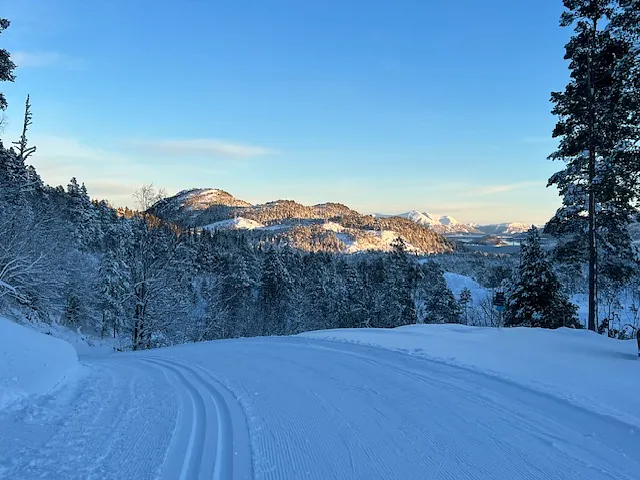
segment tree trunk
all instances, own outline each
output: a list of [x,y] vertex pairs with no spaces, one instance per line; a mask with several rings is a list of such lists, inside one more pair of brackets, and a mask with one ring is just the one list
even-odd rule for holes
[[589,190],[588,209],[589,228],[588,237],[589,276],[588,281],[588,329],[596,332],[597,324],[597,260],[596,237],[596,204],[594,184],[596,173],[595,117],[595,94],[593,82],[593,56],[596,50],[597,34],[597,17],[594,15],[591,40],[592,40],[591,50],[588,56],[588,73],[587,84],[589,107],[589,151],[588,174],[588,186]]

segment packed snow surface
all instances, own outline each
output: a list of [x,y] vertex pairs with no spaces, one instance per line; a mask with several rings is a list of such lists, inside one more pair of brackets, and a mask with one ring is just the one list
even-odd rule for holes
[[[301,336],[230,340],[142,352],[82,358],[83,373],[53,395],[38,398],[21,410],[0,411],[0,478],[24,479],[249,479],[542,479],[638,479],[640,475],[638,362],[631,343],[610,341],[585,332],[528,330],[486,330],[455,326],[416,326],[391,330],[340,330],[310,333]],[[610,402],[606,411],[599,410],[607,398]]]
[[76,350],[68,343],[48,335],[43,335],[31,329],[4,318],[0,317],[0,411],[29,396],[46,394],[68,376],[73,375],[77,362]]

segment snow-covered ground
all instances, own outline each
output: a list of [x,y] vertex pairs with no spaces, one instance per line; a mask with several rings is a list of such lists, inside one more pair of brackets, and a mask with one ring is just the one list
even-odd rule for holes
[[460,325],[413,325],[390,330],[376,329],[354,329],[328,330],[301,334],[308,338],[335,340],[363,345],[374,346],[460,367],[489,376],[500,378],[561,399],[578,407],[611,417],[640,429],[640,362],[635,341],[619,341],[584,330],[561,329],[553,331],[544,329],[512,328],[503,329],[471,327]]
[[[23,479],[245,479],[628,479],[640,479],[640,427],[638,373],[640,366],[632,343],[612,341],[586,332],[512,329],[502,331],[455,326],[415,326],[391,330],[325,331],[298,336],[232,340],[182,346],[145,352],[81,357],[80,372],[53,392],[21,400],[19,408],[0,410],[0,478]],[[22,331],[16,338],[18,344],[25,338]]]
[[445,272],[444,276],[447,286],[458,299],[461,293],[465,288],[468,289],[471,294],[473,305],[478,305],[488,298],[491,298],[491,290],[483,287],[470,277],[449,272]]
[[44,335],[7,319],[0,317],[0,410],[6,409],[28,396],[45,394],[53,389],[67,377],[74,375],[77,364],[77,357],[76,350],[68,343],[48,335]]
[[203,229],[212,231],[229,229],[236,230],[247,230],[262,229],[266,227],[262,224],[253,220],[240,217],[236,217],[236,218],[215,222],[211,224],[204,226]]

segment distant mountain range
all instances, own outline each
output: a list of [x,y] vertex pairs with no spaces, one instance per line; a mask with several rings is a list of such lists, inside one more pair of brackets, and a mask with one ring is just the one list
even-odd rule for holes
[[291,200],[279,200],[257,205],[236,198],[227,192],[217,189],[193,189],[180,192],[172,197],[160,200],[149,211],[158,217],[185,227],[220,232],[242,231],[245,238],[255,241],[287,245],[307,251],[354,253],[366,251],[390,251],[394,242],[399,236],[405,241],[409,250],[422,254],[449,252],[456,250],[456,244],[432,229],[408,218],[396,216],[381,218],[362,214],[342,204],[328,203],[306,206]]
[[531,228],[531,224],[521,223],[507,223],[480,225],[481,224],[465,224],[460,222],[451,216],[436,216],[428,213],[412,210],[408,212],[396,215],[375,214],[376,218],[387,218],[395,216],[409,219],[434,231],[441,234],[446,235],[476,234],[493,235],[516,235],[527,231]]

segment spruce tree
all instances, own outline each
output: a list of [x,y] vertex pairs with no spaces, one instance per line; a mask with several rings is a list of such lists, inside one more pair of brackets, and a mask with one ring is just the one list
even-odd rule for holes
[[558,280],[541,246],[539,230],[534,226],[528,233],[521,249],[521,261],[516,280],[509,293],[505,315],[506,325],[511,326],[524,326],[550,328],[569,327],[578,327],[579,323],[576,315],[577,308],[569,300],[562,290],[562,286]]
[[452,292],[447,285],[442,268],[438,264],[433,261],[427,261],[422,267],[423,274],[422,285],[426,292],[425,297],[425,314],[424,323],[460,323],[461,307]]
[[560,117],[552,134],[559,139],[559,147],[549,158],[566,162],[566,168],[549,178],[549,185],[557,185],[564,203],[546,227],[546,231],[560,237],[560,248],[580,254],[585,252],[589,267],[589,329],[595,330],[597,321],[597,277],[599,259],[602,274],[624,281],[631,273],[635,254],[627,228],[638,198],[640,163],[636,146],[639,140],[637,96],[629,93],[638,63],[638,57],[628,36],[620,33],[624,27],[615,27],[617,18],[626,18],[624,10],[620,10],[620,3],[613,0],[564,0],[565,11],[561,18],[561,27],[574,27],[574,34],[566,46],[565,59],[570,61],[571,78],[564,91],[552,93],[553,113]]
[[473,300],[471,291],[465,286],[460,293],[458,300],[462,311],[462,315],[464,318],[465,324],[468,324],[468,309]]

